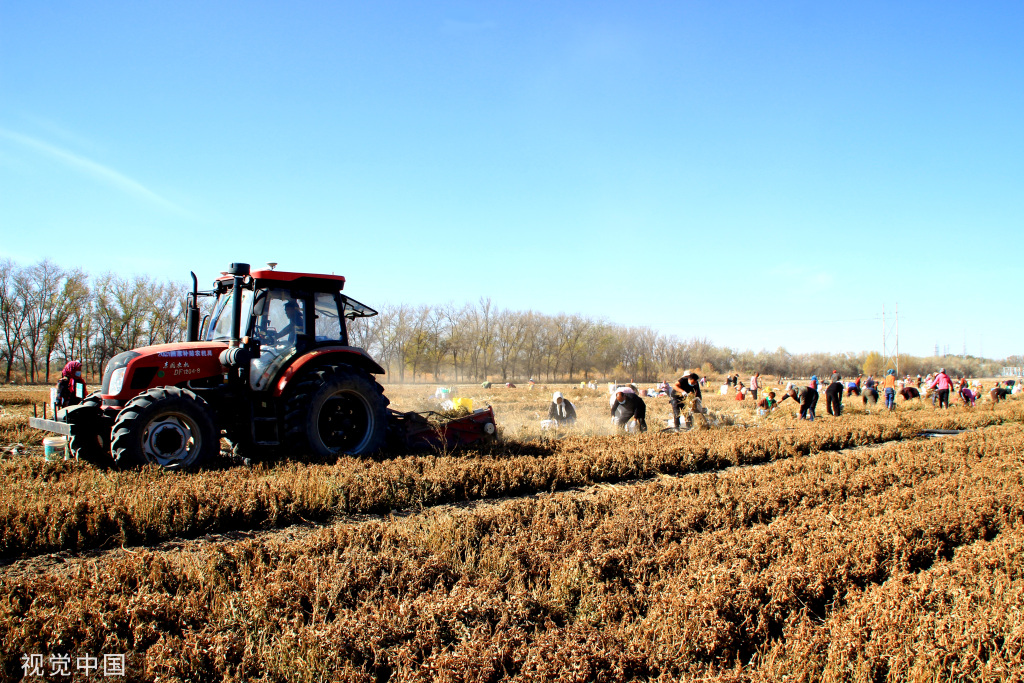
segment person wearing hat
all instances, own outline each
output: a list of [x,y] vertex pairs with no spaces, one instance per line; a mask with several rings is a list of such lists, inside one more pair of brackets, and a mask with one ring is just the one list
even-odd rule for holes
[[895,410],[896,376],[896,371],[890,368],[886,372],[883,382],[883,390],[886,408],[891,411]]
[[833,373],[832,381],[826,389],[826,399],[827,411],[830,416],[838,417],[841,413],[842,407],[842,397],[844,389],[842,378],[838,373]]
[[548,419],[555,420],[559,426],[569,426],[575,423],[577,418],[575,409],[572,403],[563,397],[561,392],[556,391],[553,395],[553,399],[549,408]]
[[949,408],[949,393],[952,386],[952,380],[946,372],[944,368],[941,368],[929,385],[929,388],[934,390],[937,398],[939,408]]

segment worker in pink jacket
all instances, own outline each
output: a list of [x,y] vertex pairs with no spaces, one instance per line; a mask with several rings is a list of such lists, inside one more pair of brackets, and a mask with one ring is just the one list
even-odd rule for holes
[[949,394],[952,384],[950,377],[946,373],[944,368],[941,368],[939,372],[928,386],[935,390],[940,408],[948,408],[949,404]]
[[758,392],[761,387],[760,382],[760,373],[756,371],[750,379],[750,384],[748,393],[751,393],[752,399],[756,402],[758,398]]

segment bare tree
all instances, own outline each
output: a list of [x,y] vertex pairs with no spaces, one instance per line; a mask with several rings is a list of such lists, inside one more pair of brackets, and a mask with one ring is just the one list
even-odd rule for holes
[[513,377],[516,360],[526,335],[527,321],[526,315],[515,311],[502,310],[495,318],[495,359],[499,366],[503,380],[508,382],[510,375],[511,368]]
[[405,365],[412,328],[412,321],[414,313],[412,308],[403,304],[393,308],[387,319],[387,326],[381,328],[384,349],[389,360],[389,368],[393,362],[398,368],[400,382],[405,380]]
[[588,351],[585,342],[589,329],[593,326],[593,321],[577,315],[559,316],[556,320],[568,369],[568,381],[573,381],[574,375],[582,358]]
[[472,337],[477,341],[471,348],[470,356],[474,375],[476,379],[487,378],[494,350],[494,336],[493,332],[495,314],[492,302],[490,298],[481,297],[476,308],[471,308],[468,322],[470,327]]
[[98,373],[100,369],[92,360],[90,353],[90,343],[96,330],[92,307],[92,294],[86,275],[80,271],[72,271],[68,282],[74,282],[78,279],[74,274],[79,273],[83,279],[74,286],[66,286],[70,307],[68,318],[60,330],[57,347],[58,353],[66,360],[79,359],[83,364],[83,374],[88,375],[91,370]]
[[20,269],[14,261],[9,259],[0,260],[0,325],[3,336],[3,345],[0,350],[6,363],[5,381],[10,384],[12,367],[15,358],[21,349],[25,327],[25,317],[26,313],[20,301],[18,293],[18,283],[20,279]]
[[143,304],[146,310],[145,325],[142,334],[148,345],[183,341],[187,332],[185,325],[185,298],[188,291],[187,286],[181,283],[166,282],[161,284],[150,283]]
[[100,360],[104,363],[116,354],[139,346],[147,327],[147,307],[151,304],[148,292],[152,285],[151,281],[146,277],[122,278],[107,273],[98,280],[95,291],[94,308],[99,335],[95,342],[98,346]]
[[[45,350],[45,381],[50,382],[51,361],[54,352],[57,348],[63,336],[64,330],[69,327],[69,322],[73,315],[87,304],[89,298],[88,275],[83,271],[78,269],[70,271],[65,271],[59,292],[54,296],[49,313],[44,322],[43,329],[43,339]],[[64,360],[72,360],[66,356]]]
[[460,358],[464,364],[471,342],[471,338],[469,326],[466,322],[470,314],[470,309],[469,305],[458,307],[450,303],[441,309],[444,318],[445,332],[448,341],[447,348],[452,360],[452,365],[454,376],[454,381],[459,382]]
[[37,365],[41,359],[41,351],[46,347],[46,332],[51,317],[59,306],[59,297],[64,271],[50,260],[45,259],[37,264],[21,271],[17,280],[17,295],[25,315],[24,320],[25,327],[22,351],[27,363],[27,373],[31,382],[35,382]]

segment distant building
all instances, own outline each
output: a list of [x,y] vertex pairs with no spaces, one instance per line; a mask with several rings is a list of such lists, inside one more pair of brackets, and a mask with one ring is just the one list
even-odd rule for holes
[[1024,372],[1024,367],[1016,366],[1018,367],[1002,367],[1001,372],[1001,376],[1021,376]]

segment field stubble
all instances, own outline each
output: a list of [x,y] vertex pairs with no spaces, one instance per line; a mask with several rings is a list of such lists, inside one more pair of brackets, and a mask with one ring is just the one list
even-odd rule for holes
[[[8,558],[53,551],[145,543],[224,530],[262,528],[309,519],[335,523],[292,540],[276,535],[163,550],[120,550],[41,575],[7,569],[1,576],[0,634],[7,645],[5,672],[18,672],[17,652],[129,652],[129,678],[181,680],[495,680],[501,678],[581,680],[710,677],[721,680],[1015,680],[1022,654],[1022,567],[1021,402],[1010,401],[994,409],[910,410],[893,415],[854,415],[808,424],[775,415],[766,425],[665,435],[516,440],[495,452],[312,464],[287,462],[253,469],[234,467],[181,477],[151,470],[109,474],[76,463],[6,458],[3,549]],[[979,428],[978,432],[936,441],[887,442],[910,437],[922,428]],[[467,510],[429,507],[440,503],[537,493]],[[344,513],[424,509],[418,513],[352,524]],[[565,495],[551,491],[602,482],[601,488]],[[522,430],[535,420],[522,400]],[[765,466],[719,471],[727,465],[754,463]],[[619,487],[617,483],[654,476],[653,480]]]

